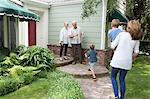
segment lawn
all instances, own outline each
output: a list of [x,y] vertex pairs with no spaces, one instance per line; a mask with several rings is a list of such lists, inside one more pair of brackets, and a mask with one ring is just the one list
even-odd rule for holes
[[127,88],[126,93],[126,99],[150,99],[150,57],[142,56],[140,57],[135,61],[134,62],[132,70],[128,72],[128,74],[126,80],[126,84]]

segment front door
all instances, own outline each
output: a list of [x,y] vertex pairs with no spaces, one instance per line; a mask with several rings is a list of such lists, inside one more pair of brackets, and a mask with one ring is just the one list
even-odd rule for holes
[[29,46],[36,45],[36,22],[34,21],[29,21],[28,24],[28,38]]

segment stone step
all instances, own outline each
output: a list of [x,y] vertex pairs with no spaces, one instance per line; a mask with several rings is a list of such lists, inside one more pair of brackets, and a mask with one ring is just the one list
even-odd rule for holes
[[72,57],[68,57],[68,59],[66,60],[60,61],[60,57],[58,55],[55,59],[55,62],[58,67],[67,65],[72,63],[73,62],[73,58]]
[[[66,66],[60,67],[58,67],[58,69],[72,75],[76,78],[91,78],[92,76],[91,72],[89,71],[88,70],[88,66],[81,64],[77,64],[73,65],[71,64]],[[109,71],[105,68],[107,67],[101,66],[97,65],[99,66],[95,66],[94,69],[97,79],[98,78],[104,77],[109,75]]]

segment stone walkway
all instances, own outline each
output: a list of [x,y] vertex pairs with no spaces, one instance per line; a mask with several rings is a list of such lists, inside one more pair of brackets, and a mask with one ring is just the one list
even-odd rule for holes
[[113,97],[113,94],[111,82],[109,76],[108,71],[105,67],[101,66],[96,66],[95,69],[97,77],[97,81],[96,82],[92,80],[91,75],[91,74],[88,70],[87,66],[85,65],[79,64],[75,64],[77,65],[67,65],[62,67],[58,67],[59,70],[66,72],[73,75],[78,82],[79,82],[84,93],[85,99],[114,99],[110,97]]

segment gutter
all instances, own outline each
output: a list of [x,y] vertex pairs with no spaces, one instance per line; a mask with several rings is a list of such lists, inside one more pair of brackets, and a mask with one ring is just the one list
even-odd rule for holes
[[23,3],[30,4],[41,7],[46,8],[50,8],[50,7],[49,3],[37,0],[19,0],[23,2]]

